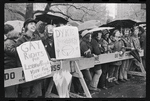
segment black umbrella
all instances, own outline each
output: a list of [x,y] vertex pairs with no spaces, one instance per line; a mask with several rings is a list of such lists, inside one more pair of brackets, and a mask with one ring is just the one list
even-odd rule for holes
[[137,49],[133,50],[131,50],[130,54],[141,63],[141,61],[139,53]]
[[35,20],[40,21],[46,22],[48,24],[58,24],[63,23],[61,24],[66,24],[68,21],[61,17],[53,15],[47,14],[43,14],[41,15],[37,15],[35,19]]
[[137,22],[129,19],[124,19],[126,20],[116,20],[106,24],[105,24],[100,27],[110,27],[123,28],[130,28],[134,26]]

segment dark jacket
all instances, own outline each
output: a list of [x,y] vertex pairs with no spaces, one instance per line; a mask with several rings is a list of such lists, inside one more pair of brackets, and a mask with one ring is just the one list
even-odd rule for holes
[[140,41],[138,37],[133,36],[131,37],[133,44],[133,45],[135,49],[140,50],[141,48]]
[[145,45],[144,41],[146,40],[146,32],[145,32],[140,36],[140,40],[139,38],[140,42],[141,48],[144,49]]
[[91,42],[86,42],[85,40],[81,40],[80,45],[81,50],[80,48],[81,52],[81,56],[84,56],[88,58],[95,56],[92,54],[99,55],[100,53],[100,49],[98,45],[98,42],[94,39],[92,39]]
[[50,57],[51,58],[55,58],[55,51],[54,42],[53,38],[49,38],[43,37],[41,39],[47,52]]
[[17,66],[17,61],[16,56],[17,58],[17,53],[15,49],[14,48],[16,43],[15,39],[19,37],[18,36],[16,33],[10,33],[12,32],[8,33],[7,37],[4,41],[4,69],[16,68]]
[[[122,47],[123,45],[124,47],[124,44],[122,40],[118,41],[112,42],[114,45],[114,46],[112,50],[113,54],[115,52],[124,51]],[[122,63],[122,61],[117,61],[112,63],[111,64],[111,65],[115,65],[120,66]]]
[[93,49],[92,53],[96,55],[100,55],[101,53],[101,52],[98,41],[96,39],[92,39],[91,42],[90,42]]
[[140,44],[142,49],[144,49],[144,59],[146,56],[146,32],[144,32],[140,37]]
[[[123,37],[122,40],[124,44],[125,47],[128,47],[133,48],[133,43],[131,37]],[[132,49],[127,48],[126,51],[130,51]]]

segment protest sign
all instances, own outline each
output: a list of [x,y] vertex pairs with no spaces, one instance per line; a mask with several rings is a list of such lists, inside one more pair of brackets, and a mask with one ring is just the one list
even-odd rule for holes
[[19,57],[20,58],[23,69],[25,76],[25,80],[27,81],[31,81],[48,75],[51,74],[51,67],[50,62],[45,49],[43,44],[41,40],[37,41],[34,41],[26,42],[22,44],[18,47],[17,46],[17,50]]
[[77,27],[69,26],[63,26],[61,27],[57,27],[53,29],[54,33],[54,37],[55,49],[56,59],[65,59],[78,57],[82,56],[80,54],[79,36]]
[[[26,82],[25,79],[23,69],[22,67],[18,67],[18,68],[9,69],[5,69],[4,72],[4,87],[13,86],[14,85],[21,84]],[[39,79],[47,78],[53,76],[54,73],[62,69],[60,61],[54,61],[56,62],[50,61],[51,67],[51,74],[46,76],[42,78]],[[65,64],[66,68],[70,68],[67,66],[70,66],[66,64],[66,61]]]

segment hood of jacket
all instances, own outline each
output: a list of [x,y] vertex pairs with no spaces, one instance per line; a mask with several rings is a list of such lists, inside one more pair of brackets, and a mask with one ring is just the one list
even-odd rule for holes
[[19,38],[20,34],[19,32],[13,30],[13,31],[8,32],[7,37],[8,38],[12,39],[16,39]]

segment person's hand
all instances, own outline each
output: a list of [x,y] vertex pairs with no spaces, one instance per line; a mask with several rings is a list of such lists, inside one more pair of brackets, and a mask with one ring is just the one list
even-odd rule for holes
[[134,50],[133,46],[131,49],[132,50]]
[[143,51],[140,49],[137,51],[140,53]]
[[123,55],[123,51],[121,51],[120,50],[119,55]]
[[98,57],[97,55],[93,54],[93,55],[95,58]]
[[89,49],[83,53],[86,55],[90,52],[91,54],[91,50]]
[[101,47],[101,44],[99,44],[99,47]]
[[56,58],[51,58],[50,60],[54,62],[57,61]]

